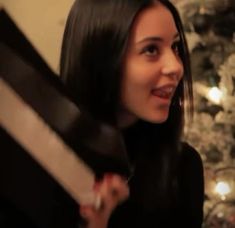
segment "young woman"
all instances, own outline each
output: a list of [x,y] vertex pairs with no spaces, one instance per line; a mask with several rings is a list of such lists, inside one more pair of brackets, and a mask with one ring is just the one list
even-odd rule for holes
[[186,143],[181,142],[181,136],[183,129],[185,114],[192,115],[192,83],[189,56],[180,18],[174,6],[166,0],[77,0],[72,7],[67,22],[63,42],[61,60],[61,75],[73,98],[78,105],[91,113],[94,118],[112,125],[119,129],[123,136],[133,170],[133,175],[128,184],[118,174],[108,175],[97,185],[96,191],[103,199],[104,207],[98,211],[89,206],[84,205],[80,206],[80,214],[87,221],[86,226],[99,228],[110,227],[139,227],[144,228],[163,227],[201,227],[203,215],[203,195],[204,191],[202,162],[198,153]]

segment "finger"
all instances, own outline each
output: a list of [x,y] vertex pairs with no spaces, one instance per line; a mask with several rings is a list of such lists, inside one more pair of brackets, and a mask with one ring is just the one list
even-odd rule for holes
[[83,205],[81,205],[79,210],[81,217],[87,221],[89,221],[93,219],[95,215],[96,212],[95,211],[93,208],[94,207]]
[[114,175],[112,180],[111,183],[111,193],[114,198],[115,196],[117,200],[122,202],[123,200],[127,199],[127,198],[129,195],[129,188],[125,180],[125,179],[118,175]]
[[104,185],[103,183],[101,190],[100,188],[100,192],[109,202],[113,202],[112,203],[111,205],[115,205],[124,200],[128,197],[129,193],[129,189],[126,183],[126,182],[121,176],[117,175],[114,175],[110,176],[109,174],[108,178],[106,175],[104,178]]
[[105,174],[103,179],[100,181],[95,183],[94,188],[96,194],[100,196],[101,200],[101,205],[99,209],[100,211],[103,210],[111,211],[114,208],[119,204],[125,200],[129,195],[129,189],[125,180],[125,179],[118,175],[108,173],[110,174]]
[[110,180],[107,179],[109,178],[103,178],[102,180],[98,181],[94,184],[94,188],[93,188],[95,192],[97,198],[99,198],[99,203],[98,207],[94,207],[95,210],[100,212],[104,210],[111,200],[109,192],[109,186]]

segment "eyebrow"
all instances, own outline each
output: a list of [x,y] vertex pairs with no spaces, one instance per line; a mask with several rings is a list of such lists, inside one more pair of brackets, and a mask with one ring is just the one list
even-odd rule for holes
[[[147,37],[137,42],[137,44],[142,43],[149,41],[157,41],[160,42],[158,41],[162,42],[163,40],[163,38],[155,36],[151,37]],[[173,37],[174,40],[178,38],[179,38],[179,33],[176,33]]]

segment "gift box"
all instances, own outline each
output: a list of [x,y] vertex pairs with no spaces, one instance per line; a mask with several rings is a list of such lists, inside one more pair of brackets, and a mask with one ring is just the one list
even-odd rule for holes
[[[120,132],[112,126],[97,120],[85,110],[81,110],[72,100],[56,74],[52,71],[5,11],[1,9],[0,17],[0,136],[0,227],[59,227],[77,227],[79,218],[79,198],[75,196],[81,191],[92,191],[92,181],[96,178],[101,178],[105,172],[114,172],[124,176],[129,176],[129,166],[125,148]],[[77,167],[78,172],[71,168],[70,163]],[[53,145],[59,145],[63,153],[59,153],[58,147]],[[85,183],[87,178],[91,178],[89,184]],[[34,155],[34,150],[38,152],[38,157]],[[79,190],[82,185],[86,186]],[[43,159],[42,154],[46,154]]]

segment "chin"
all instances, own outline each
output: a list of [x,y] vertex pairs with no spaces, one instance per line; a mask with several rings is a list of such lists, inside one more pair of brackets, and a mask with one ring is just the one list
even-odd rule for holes
[[166,122],[168,118],[168,115],[164,116],[159,116],[159,115],[156,117],[148,117],[142,118],[143,120],[150,123],[159,124]]
[[151,123],[160,124],[166,122],[168,118],[169,114],[168,110],[167,112],[159,112],[152,115],[145,115],[147,116],[143,119],[146,121]]
[[157,124],[161,124],[167,121],[168,117],[167,118],[163,118],[155,119],[151,120],[150,118],[149,122],[147,119],[148,122]]

